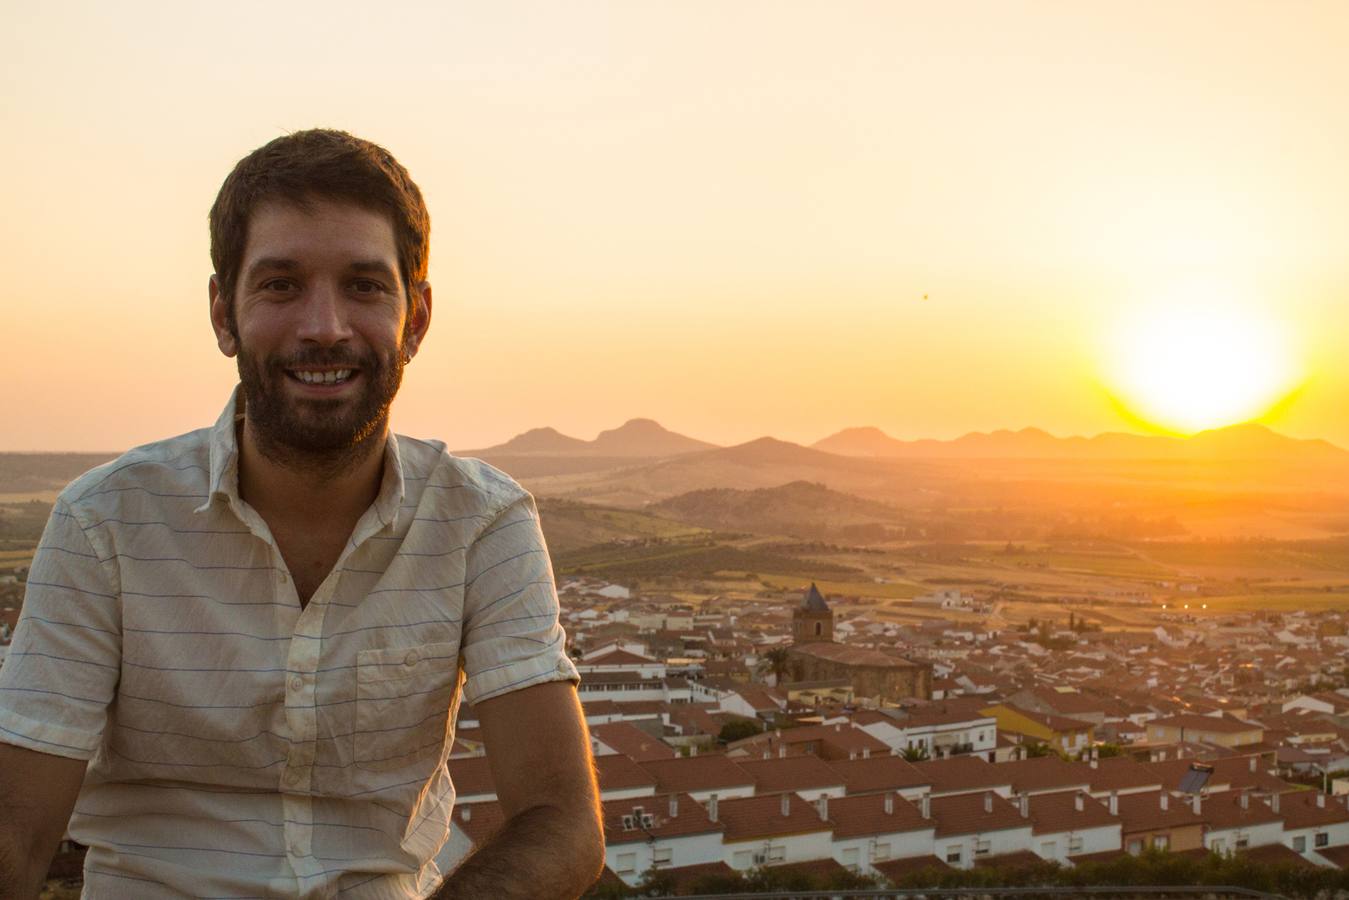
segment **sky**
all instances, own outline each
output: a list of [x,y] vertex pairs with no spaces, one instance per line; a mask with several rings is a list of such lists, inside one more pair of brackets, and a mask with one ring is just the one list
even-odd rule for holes
[[1036,426],[1061,435],[1122,431],[1188,431],[1253,417],[1286,434],[1349,444],[1349,121],[1342,96],[1349,81],[1349,8],[1342,3],[778,2],[316,2],[125,2],[0,4],[0,424],[0,450],[117,450],[211,424],[235,382],[234,362],[218,354],[207,317],[208,209],[227,171],[250,150],[285,132],[318,126],[343,128],[390,148],[421,185],[431,212],[435,318],[394,410],[396,430],[463,448],[485,447],[540,425],[585,439],[636,416],[724,445],[768,435],[809,444],[844,427],[873,425],[898,438],[953,438],[969,431]]

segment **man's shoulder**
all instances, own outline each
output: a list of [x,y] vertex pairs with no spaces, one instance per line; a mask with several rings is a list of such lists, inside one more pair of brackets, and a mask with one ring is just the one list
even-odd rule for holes
[[191,499],[200,497],[204,501],[209,480],[209,427],[136,447],[106,463],[77,476],[59,495],[57,502],[74,511],[114,507],[127,495]]
[[398,434],[397,438],[404,471],[404,477],[410,489],[416,482],[419,491],[432,492],[446,501],[462,505],[466,500],[490,511],[498,511],[531,496],[514,478],[481,459],[457,456],[449,452],[442,442],[417,439]]

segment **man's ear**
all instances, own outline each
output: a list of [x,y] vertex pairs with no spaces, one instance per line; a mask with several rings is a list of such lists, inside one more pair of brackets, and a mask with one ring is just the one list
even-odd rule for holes
[[238,351],[238,341],[230,321],[230,300],[223,293],[218,275],[212,274],[209,279],[208,290],[210,317],[220,351],[227,357],[234,357]]
[[410,318],[405,345],[405,352],[409,360],[416,354],[430,326],[432,306],[432,289],[429,281],[422,281],[409,292],[411,307],[408,314]]

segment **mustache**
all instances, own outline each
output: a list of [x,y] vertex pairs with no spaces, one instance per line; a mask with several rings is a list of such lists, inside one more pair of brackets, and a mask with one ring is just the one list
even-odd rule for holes
[[267,368],[274,371],[311,366],[333,366],[353,368],[376,369],[381,365],[378,357],[372,352],[359,353],[351,349],[342,347],[310,347],[287,356],[270,356],[267,361]]

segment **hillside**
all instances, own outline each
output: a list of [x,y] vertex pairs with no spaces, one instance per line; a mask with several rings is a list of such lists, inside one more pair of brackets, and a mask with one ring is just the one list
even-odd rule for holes
[[673,519],[713,529],[812,538],[835,536],[858,536],[870,532],[883,537],[887,532],[883,526],[898,524],[903,514],[897,508],[830,489],[823,484],[798,481],[771,488],[744,490],[722,488],[693,491],[650,505],[647,511]]

